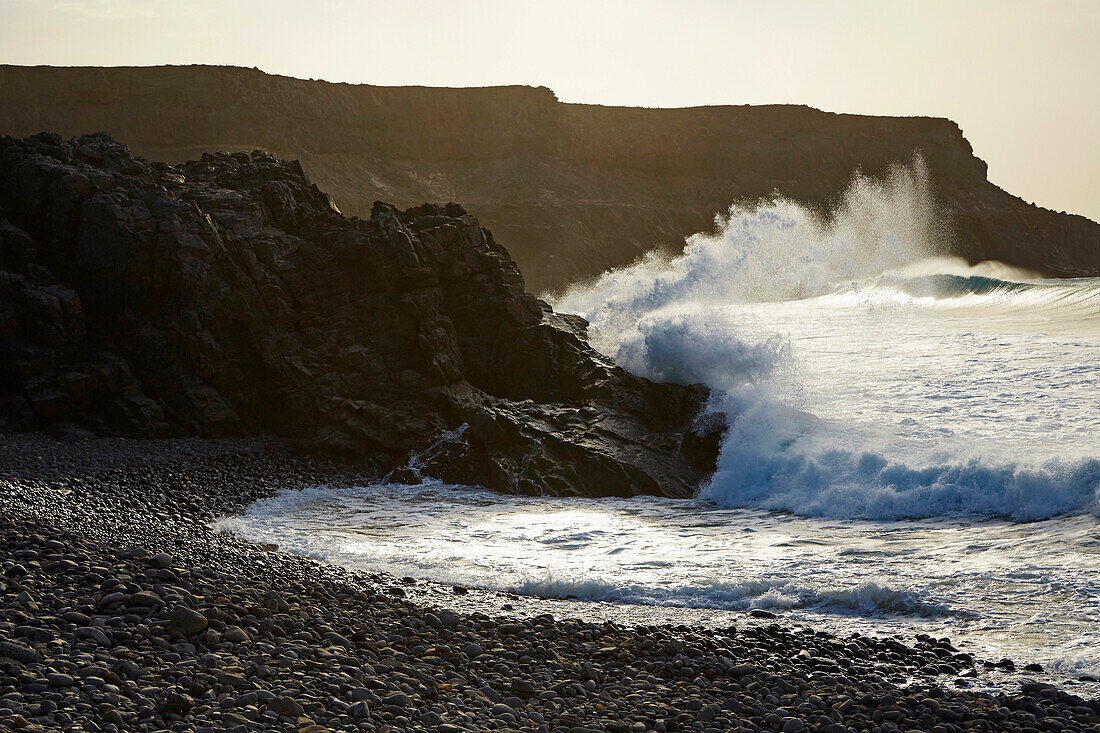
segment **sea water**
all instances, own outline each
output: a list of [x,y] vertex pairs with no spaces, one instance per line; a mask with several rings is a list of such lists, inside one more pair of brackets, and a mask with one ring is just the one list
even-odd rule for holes
[[682,256],[654,255],[564,294],[553,305],[589,318],[592,344],[637,374],[664,381],[706,383],[715,391],[708,410],[723,414],[730,426],[715,475],[692,500],[648,498],[591,500],[509,496],[436,483],[283,493],[220,525],[247,537],[343,565],[539,596],[618,602],[621,608],[676,608],[700,615],[760,608],[840,629],[945,635],[986,657],[1036,661],[1067,677],[1100,672],[1100,279],[1052,280],[994,263],[973,266],[934,255],[950,244],[950,215],[938,209],[918,160],[879,182],[858,177],[828,220],[783,199],[735,208],[717,220],[715,232],[690,238]]

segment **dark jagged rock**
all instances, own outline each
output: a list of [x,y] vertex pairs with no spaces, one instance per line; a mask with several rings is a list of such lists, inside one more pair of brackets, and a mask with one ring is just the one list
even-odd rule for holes
[[622,371],[587,345],[579,318],[560,316],[524,289],[524,280],[505,249],[457,203],[401,210],[376,202],[369,220],[344,217],[298,165],[260,152],[210,155],[178,166],[146,162],[105,134],[67,140],[45,133],[24,140],[0,139],[0,360],[4,422],[11,429],[48,429],[65,438],[87,434],[226,436],[272,434],[363,452],[384,468],[400,464],[448,431],[456,431],[421,457],[426,473],[459,482],[525,492],[689,495],[710,467],[704,436],[682,439],[707,397],[705,388],[653,384]]
[[955,233],[950,251],[973,261],[992,259],[1058,276],[1100,274],[1100,225],[1088,219],[1033,206],[995,186],[957,124],[943,118],[833,114],[804,106],[784,105],[648,109],[560,103],[550,89],[518,86],[466,89],[358,85],[296,79],[235,67],[63,68],[0,66],[0,134],[27,135],[46,129],[69,135],[106,131],[128,142],[141,155],[172,162],[195,157],[206,151],[252,147],[302,161],[309,174],[349,213],[365,216],[379,197],[405,206],[424,200],[457,199],[470,206],[509,247],[535,293],[556,288],[630,262],[657,245],[675,249],[686,236],[713,228],[713,217],[735,202],[779,194],[824,212],[837,202],[858,169],[872,178],[884,175],[892,162],[907,163],[918,149],[928,165],[934,195]]

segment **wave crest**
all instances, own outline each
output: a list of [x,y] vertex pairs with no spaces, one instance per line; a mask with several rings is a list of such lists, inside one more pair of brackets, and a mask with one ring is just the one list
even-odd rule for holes
[[648,586],[636,584],[617,584],[603,579],[587,577],[573,578],[548,574],[544,577],[528,579],[510,590],[520,594],[548,598],[617,602],[641,605],[656,605],[741,611],[757,609],[788,610],[812,610],[824,613],[857,613],[863,615],[906,615],[928,617],[960,615],[943,605],[926,599],[919,592],[891,588],[884,583],[872,581],[848,588],[817,588],[788,580],[718,581],[698,585],[668,586]]
[[[877,519],[921,518],[939,516],[1000,516],[1022,521],[1096,510],[1100,499],[1100,463],[1096,460],[1024,462],[980,455],[974,443],[954,456],[938,446],[935,453],[897,448],[896,436],[858,434],[858,426],[829,424],[774,397],[772,386],[799,389],[798,369],[789,341],[779,334],[746,338],[737,331],[738,315],[767,302],[800,300],[806,308],[934,302],[938,307],[998,308],[997,314],[1024,309],[1033,323],[1077,322],[1100,313],[1100,285],[1036,280],[1036,274],[996,263],[971,266],[958,259],[938,257],[948,239],[930,191],[927,171],[918,157],[909,167],[894,167],[882,182],[856,176],[834,215],[828,221],[790,201],[775,199],[749,207],[736,206],[717,220],[717,233],[692,236],[678,258],[651,254],[629,267],[607,273],[592,285],[571,288],[554,306],[587,317],[593,345],[633,372],[664,382],[703,382],[722,392],[711,408],[726,413],[731,428],[723,446],[718,470],[700,497],[725,505],[747,506],[820,516]],[[862,358],[859,352],[837,353],[837,360]]]
[[782,429],[769,434],[766,441],[741,441],[743,430],[736,430],[723,446],[717,472],[698,495],[703,499],[727,506],[747,506],[813,516],[860,519],[918,519],[948,516],[1006,517],[1018,521],[1032,521],[1068,514],[1091,512],[1100,516],[1100,460],[1090,459],[1069,463],[1052,460],[1035,467],[1016,463],[988,463],[977,457],[920,466],[891,460],[880,453],[833,448],[805,449]]
[[725,330],[720,322],[688,314],[680,314],[664,318],[644,318],[630,334],[624,335],[616,350],[615,359],[624,368],[653,380],[686,384],[699,382],[726,387],[755,382],[767,376],[789,356],[790,344],[785,338],[775,335],[754,343],[742,340]]

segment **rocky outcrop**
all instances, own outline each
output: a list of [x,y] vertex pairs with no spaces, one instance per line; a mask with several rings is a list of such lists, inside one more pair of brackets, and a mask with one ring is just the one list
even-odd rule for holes
[[517,266],[488,230],[456,203],[403,210],[376,201],[368,220],[344,217],[298,165],[258,152],[210,155],[178,166],[147,162],[104,134],[72,139],[44,133],[24,140],[0,139],[0,415],[8,428],[45,429],[77,438],[80,434],[226,436],[272,434],[366,454],[384,468],[405,465],[414,454],[426,473],[459,482],[527,492],[688,495],[713,465],[715,450],[697,450],[706,437],[689,431],[707,396],[704,388],[654,384],[626,373],[586,345],[583,320],[554,314],[548,305],[526,292]]
[[946,119],[837,115],[801,106],[737,106],[678,109],[640,109],[559,103],[549,89],[522,87],[462,89],[376,87],[300,80],[232,67],[66,68],[0,66],[0,133],[26,135],[49,129],[69,135],[107,131],[150,158],[179,162],[213,150],[261,149],[298,160],[345,212],[367,216],[377,198],[408,206],[427,200],[461,200],[507,243],[535,293],[553,289],[627,262],[655,247],[678,248],[686,235],[712,229],[714,216],[736,201],[770,196],[774,191],[826,212],[841,194],[857,169],[873,177],[883,174],[892,162],[908,162],[919,149],[928,165],[935,193],[955,234],[951,251],[973,261],[994,259],[1056,275],[1100,274],[1100,226],[1088,219],[1035,207],[994,186],[957,125]]

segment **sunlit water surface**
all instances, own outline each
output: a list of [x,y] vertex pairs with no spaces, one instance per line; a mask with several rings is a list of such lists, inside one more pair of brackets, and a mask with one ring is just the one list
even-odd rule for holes
[[1000,268],[918,260],[930,219],[918,169],[886,186],[857,181],[833,223],[825,227],[792,203],[732,213],[717,235],[694,238],[678,259],[651,258],[565,295],[554,307],[587,316],[593,344],[634,372],[664,381],[705,382],[715,391],[713,410],[726,414],[730,425],[716,474],[697,499],[568,499],[510,496],[435,484],[282,493],[218,524],[251,539],[346,566],[544,597],[616,602],[622,616],[638,619],[637,609],[684,609],[689,620],[757,608],[842,630],[947,636],[986,658],[1039,662],[1067,679],[1100,672],[1100,279],[1039,280]]
[[722,508],[704,502],[649,498],[587,500],[514,496],[438,484],[415,486],[386,485],[336,491],[323,488],[286,493],[254,505],[245,516],[220,520],[220,526],[259,542],[277,542],[283,550],[355,568],[540,596],[728,610],[768,609],[790,620],[820,622],[838,629],[946,635],[991,659],[1037,660],[1070,676],[1100,672],[1100,530],[1091,515],[1031,522],[939,520],[878,522],[805,518],[750,509]]

